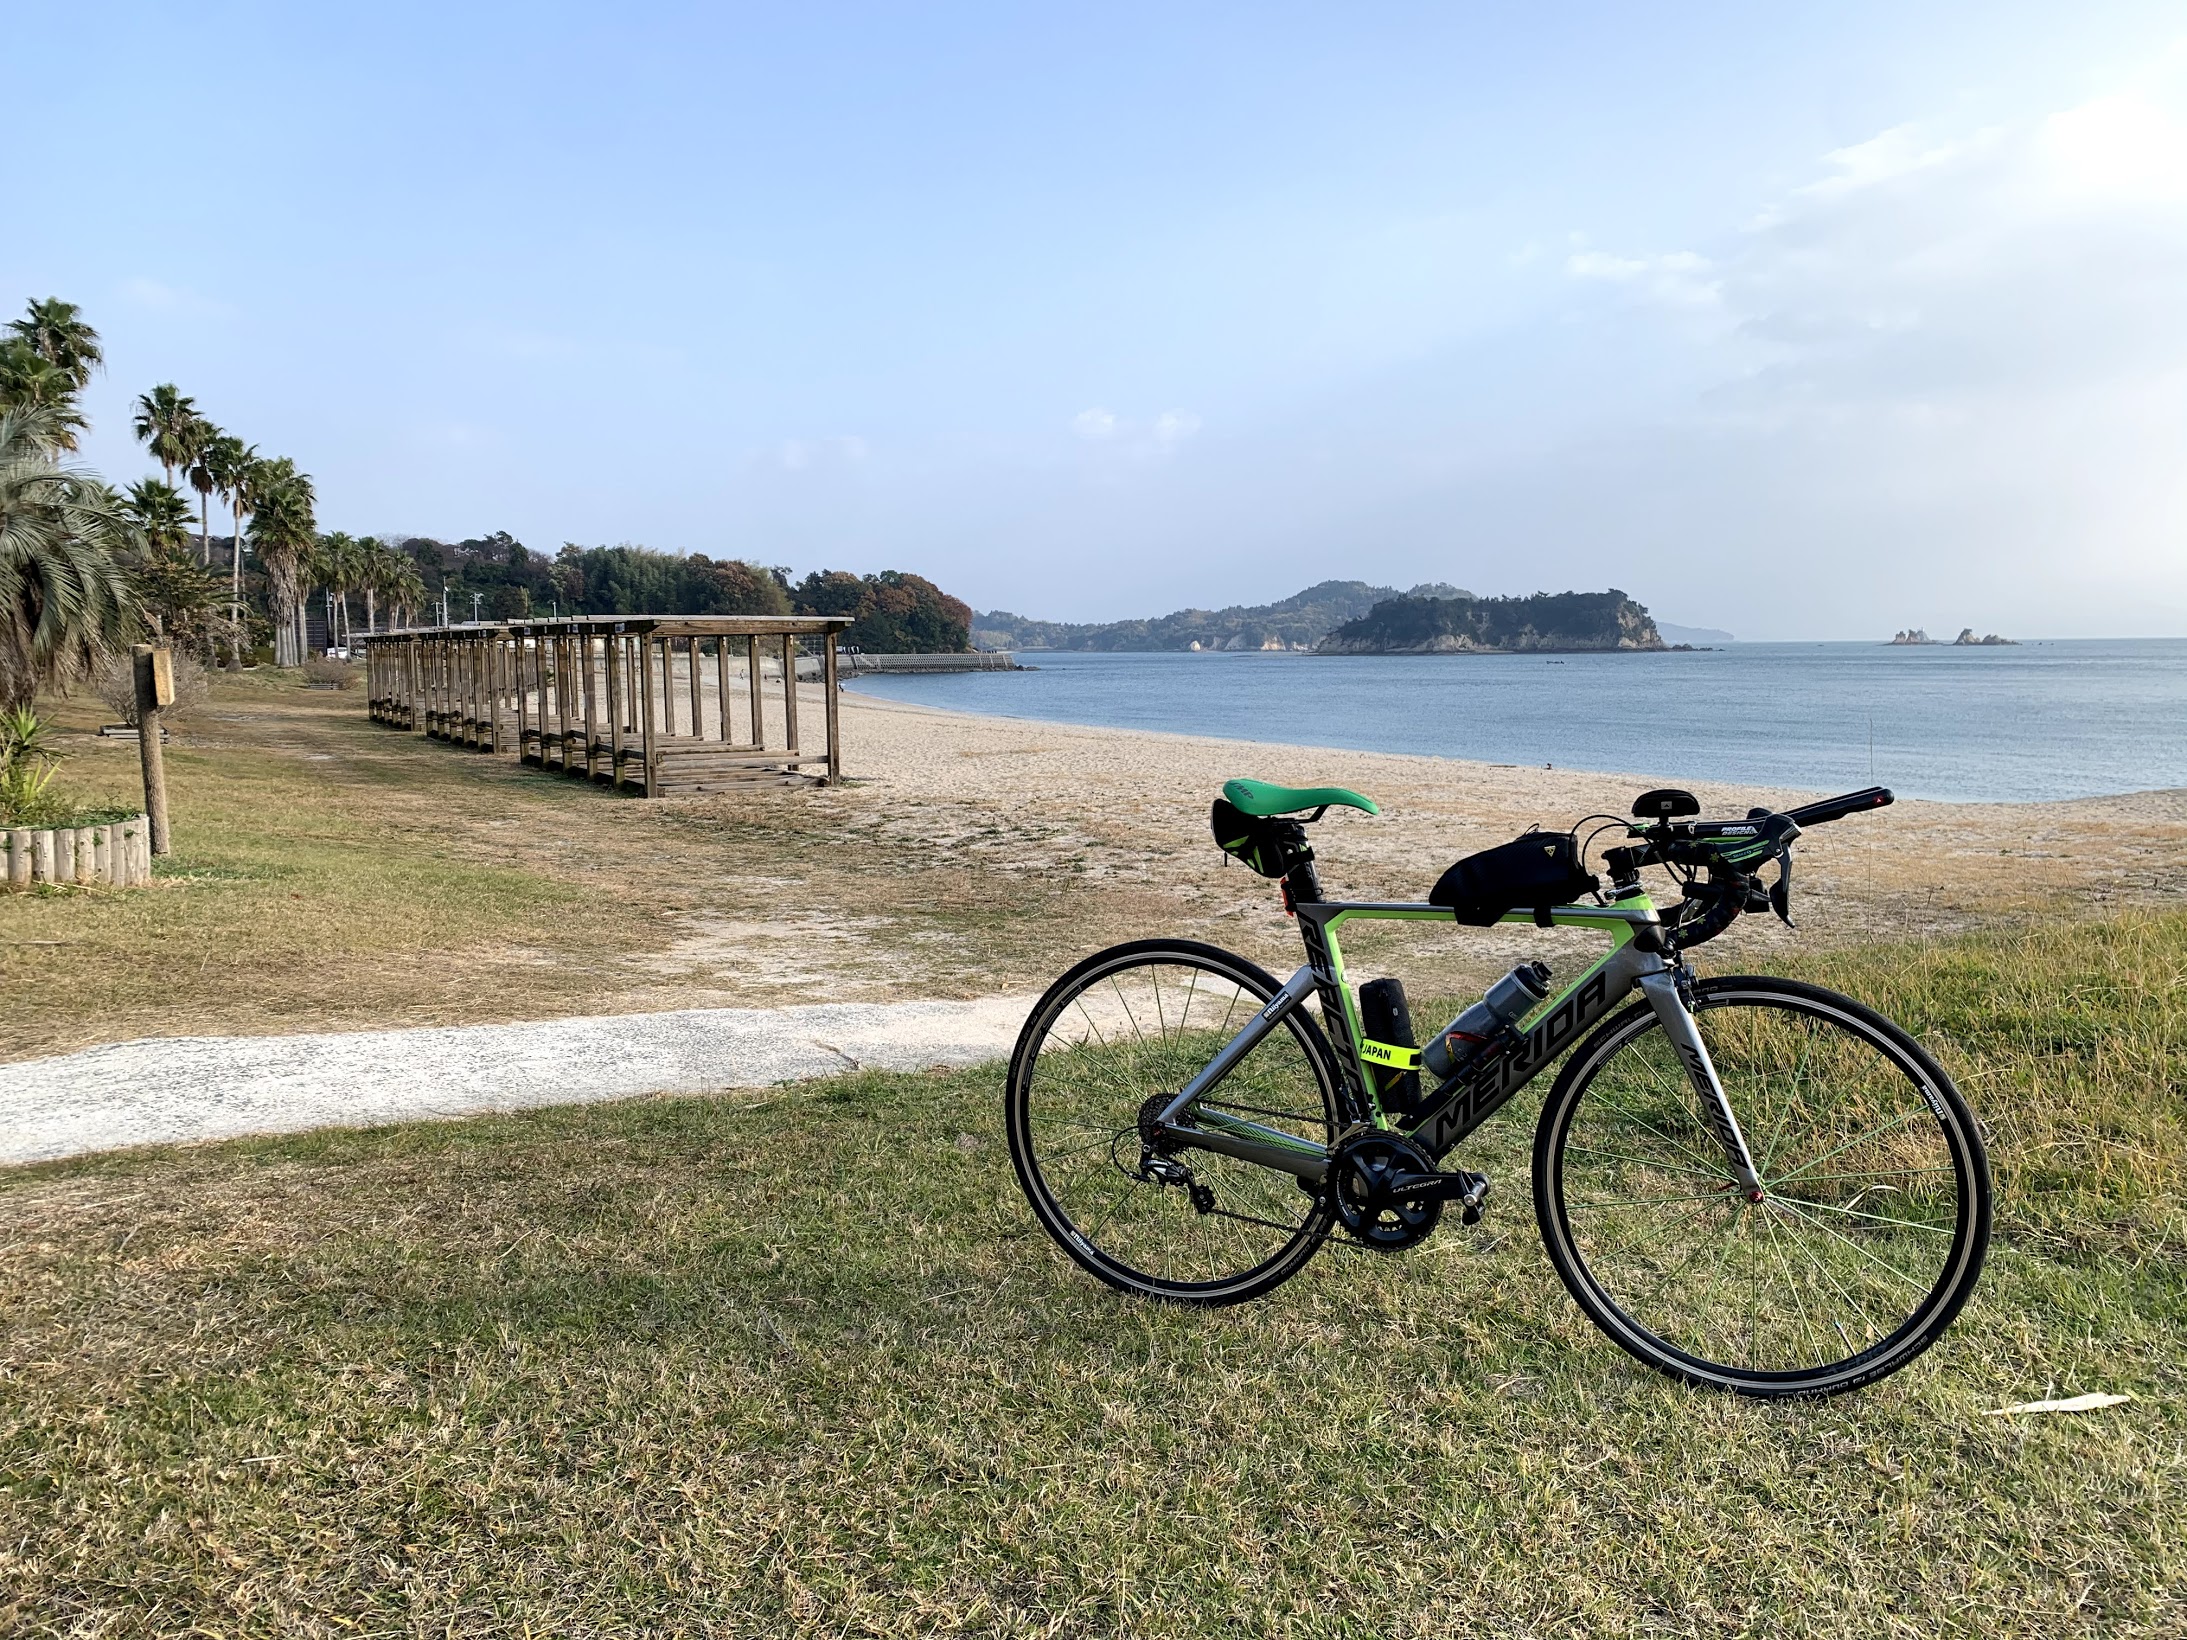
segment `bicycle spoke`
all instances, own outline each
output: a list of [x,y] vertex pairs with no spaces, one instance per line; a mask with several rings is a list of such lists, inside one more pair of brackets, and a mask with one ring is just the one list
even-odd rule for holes
[[1780,1185],[1800,1176],[1809,1169],[1870,1139],[1903,1126],[1925,1112],[1909,1111],[1859,1135],[1787,1173],[1764,1182],[1773,1185]]
[[1776,1195],[1773,1191],[1772,1199],[1803,1207],[1809,1207],[1871,1222],[1933,1234],[1949,1236],[1954,1232],[1939,1226],[1874,1214],[1800,1197]]
[[1702,1180],[1727,1178],[1678,1136],[1685,1115],[1666,1117],[1661,1031],[1643,1017],[1592,1060],[1560,1121],[1555,1173],[1574,1260],[1552,1238],[1551,1255],[1574,1291],[1589,1290],[1640,1331],[1636,1351],[1678,1373],[1705,1362],[1710,1372],[1760,1379],[1753,1393],[1786,1394],[1802,1380],[1843,1388],[1843,1365],[1857,1358],[1874,1371],[1874,1351],[1895,1338],[1950,1273],[1965,1223],[1963,1130],[1931,1117],[1933,1078],[1889,1037],[1841,1010],[1746,993],[1703,1000],[1711,1055],[1731,1103],[1760,1144],[1765,1196],[1700,1191]]
[[1664,1171],[1684,1173],[1700,1177],[1729,1180],[1730,1174],[1722,1167],[1710,1170],[1679,1166],[1675,1164],[1584,1146],[1567,1144],[1566,1154],[1582,1154],[1598,1156]]
[[[1925,1285],[1822,1221],[1808,1221],[1825,1233],[1918,1292],[1926,1291]],[[1798,1212],[1802,1204],[1787,1198],[1774,1199],[1791,1208],[1804,1219],[1807,1215]]]
[[[1258,996],[1200,956],[1157,952],[1097,973],[1052,1009],[1051,1025],[1013,1060],[1013,1149],[1029,1152],[1028,1188],[1051,1202],[1072,1231],[1065,1246],[1101,1271],[1113,1270],[1136,1290],[1184,1294],[1252,1279],[1278,1264],[1280,1280],[1327,1234],[1326,1207],[1297,1191],[1291,1176],[1217,1153],[1192,1150],[1154,1157],[1155,1169],[1141,1178],[1140,1114],[1191,1081],[1230,1039],[1229,1024],[1274,1000],[1273,990]],[[1302,1021],[1282,1023],[1241,1057],[1222,1090],[1236,1098],[1210,1097],[1205,1108],[1261,1118],[1320,1144],[1331,1138],[1333,1085]]]

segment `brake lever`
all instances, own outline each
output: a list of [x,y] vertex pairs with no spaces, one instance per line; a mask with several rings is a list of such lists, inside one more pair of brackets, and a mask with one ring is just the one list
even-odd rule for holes
[[1769,903],[1771,908],[1788,929],[1797,928],[1789,914],[1790,890],[1792,875],[1792,854],[1788,845],[1778,855],[1779,874],[1769,889]]

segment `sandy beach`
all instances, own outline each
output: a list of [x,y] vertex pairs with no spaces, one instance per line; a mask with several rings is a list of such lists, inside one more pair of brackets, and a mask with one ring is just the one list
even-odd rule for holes
[[[1360,898],[1420,899],[1449,861],[1535,825],[1561,829],[1589,814],[1623,815],[1643,788],[1684,784],[1718,815],[1816,795],[1691,782],[1672,769],[1615,774],[1200,738],[940,712],[852,695],[845,698],[851,772],[861,783],[831,800],[925,849],[947,850],[967,869],[1002,874],[1067,873],[1078,883],[1070,920],[1086,949],[1110,939],[1171,931],[1219,941],[1289,967],[1297,947],[1269,884],[1224,859],[1209,841],[1206,808],[1226,778],[1242,775],[1292,784],[1345,784],[1376,799],[1381,818],[1335,809],[1313,832],[1324,881],[1331,893]],[[1794,936],[1767,917],[1747,917],[1709,951],[1718,968],[1731,952],[1954,931],[1977,923],[2187,898],[2187,791],[2177,789],[2037,805],[1907,802],[1812,831],[1797,859]],[[1428,946],[1466,966],[1544,943],[1534,929],[1427,934]]]
[[[1035,994],[1078,957],[1120,940],[1174,934],[1222,944],[1288,974],[1300,955],[1274,886],[1221,856],[1207,832],[1208,803],[1232,776],[1355,787],[1382,805],[1381,817],[1335,810],[1313,831],[1326,886],[1343,897],[1421,899],[1450,860],[1536,825],[1563,829],[1591,813],[1622,815],[1641,788],[1685,782],[1676,768],[1613,775],[1191,737],[942,712],[845,693],[845,784],[647,802],[609,794],[368,722],[358,697],[239,684],[195,715],[170,751],[179,850],[154,890],[82,913],[32,897],[0,906],[0,975],[23,1004],[4,1061],[135,1039],[463,1026],[683,1010],[974,999]],[[2181,901],[2187,885],[2187,790],[2032,805],[1904,803],[1812,831],[1798,854],[1794,932],[1749,916],[1702,955],[1714,972],[1780,963],[1792,950]],[[1586,935],[1406,924],[1347,935],[1354,974],[1397,973],[1420,998],[1457,994],[1524,956],[1578,955]],[[134,751],[85,734],[72,737],[71,777],[125,793],[136,778]],[[1699,785],[1707,809],[1730,814],[1804,794]]]

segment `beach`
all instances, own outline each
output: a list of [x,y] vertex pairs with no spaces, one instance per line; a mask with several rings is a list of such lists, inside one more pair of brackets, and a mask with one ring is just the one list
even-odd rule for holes
[[[1209,804],[1229,777],[1351,786],[1376,800],[1380,817],[1336,809],[1312,830],[1327,891],[1351,899],[1421,899],[1451,860],[1535,826],[1565,829],[1589,814],[1622,815],[1642,788],[1678,781],[1675,769],[1624,776],[1022,721],[843,695],[845,784],[646,801],[623,798],[367,722],[354,695],[228,685],[169,749],[178,848],[153,891],[73,913],[65,902],[22,897],[0,905],[0,974],[23,1005],[2,1059],[19,1060],[132,1039],[483,1025],[683,1010],[1029,997],[1088,952],[1125,939],[1178,935],[1230,947],[1285,975],[1301,960],[1277,887],[1221,855],[1208,832]],[[2187,790],[2037,804],[1901,803],[1814,830],[1800,844],[1790,932],[1765,915],[1748,916],[1696,958],[1706,972],[1779,965],[1791,951],[2180,902],[2187,889]],[[1409,924],[1347,931],[1353,975],[1396,973],[1421,999],[1461,995],[1522,957],[1577,958],[1592,942],[1577,932]],[[127,791],[136,777],[133,749],[72,735],[71,774],[89,790]],[[1729,815],[1814,794],[1695,784],[1706,810]]]

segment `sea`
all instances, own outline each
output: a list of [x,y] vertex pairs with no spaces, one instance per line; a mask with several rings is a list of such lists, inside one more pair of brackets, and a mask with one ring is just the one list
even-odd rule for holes
[[[865,677],[849,683],[854,691],[947,709],[1088,725],[1629,774],[1646,783],[1715,782],[1833,792],[1881,783],[1910,798],[2028,802],[2187,786],[2187,639],[2025,641],[2010,647],[1898,646],[1876,643],[1741,643],[1670,653],[1341,657],[1269,652],[1137,653],[1024,652],[1029,671]],[[1239,773],[1306,781],[1314,771],[1289,763]]]

